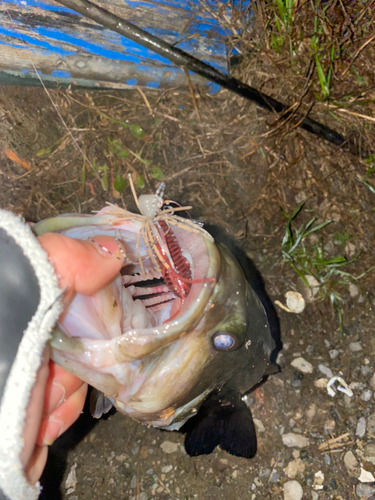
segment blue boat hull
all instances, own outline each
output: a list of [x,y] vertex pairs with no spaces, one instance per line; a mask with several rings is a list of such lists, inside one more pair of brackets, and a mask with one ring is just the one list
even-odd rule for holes
[[[0,78],[27,82],[38,81],[36,70],[45,82],[71,84],[88,87],[121,89],[136,85],[152,88],[186,86],[186,76],[183,69],[176,67],[166,59],[135,43],[50,0],[2,0],[0,7]],[[156,1],[109,0],[96,2],[110,11],[221,70],[226,72],[228,58],[225,33],[212,13],[203,11],[199,0],[160,0]],[[208,83],[204,79],[196,75],[191,75],[193,83]]]

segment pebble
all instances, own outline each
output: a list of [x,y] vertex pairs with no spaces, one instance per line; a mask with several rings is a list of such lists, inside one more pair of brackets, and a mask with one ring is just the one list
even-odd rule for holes
[[171,471],[173,468],[173,466],[171,465],[167,465],[169,466],[163,466],[161,469],[161,470],[163,473],[167,473]]
[[311,421],[315,416],[317,412],[317,408],[315,404],[313,402],[312,405],[311,403],[306,411],[306,416],[309,421]]
[[323,489],[324,477],[325,479],[324,473],[320,470],[314,474],[314,479],[313,488],[316,490],[321,490]]
[[319,498],[319,496],[317,492],[313,491],[311,493],[311,500],[318,500]]
[[264,469],[260,471],[259,476],[261,478],[268,477],[270,475],[271,471],[270,469]]
[[293,479],[299,474],[303,474],[305,470],[305,465],[300,458],[298,458],[288,463],[287,467],[285,469],[284,467],[284,472],[288,478]]
[[77,480],[76,473],[77,463],[74,463],[72,466],[65,482],[65,487],[70,490],[70,494],[74,492],[75,489],[77,484]]
[[335,420],[331,419],[324,422],[324,429],[326,433],[327,434],[331,433],[334,431],[336,424]]
[[366,460],[366,461],[370,462],[375,465],[375,443],[372,442],[372,443],[367,444],[364,450],[364,456]]
[[353,342],[349,344],[349,349],[353,352],[358,352],[362,350],[362,347],[360,342]]
[[329,351],[330,358],[333,360],[334,359],[340,354],[340,351],[336,349],[333,349]]
[[296,389],[300,388],[302,384],[301,380],[296,379],[291,382],[291,386]]
[[361,469],[360,475],[358,478],[359,481],[363,483],[373,483],[375,480],[375,479],[372,473],[362,468]]
[[278,473],[274,471],[271,474],[270,479],[269,477],[269,482],[272,483],[277,483],[279,481],[280,477]]
[[363,483],[358,483],[356,487],[356,493],[357,497],[362,498],[371,498],[375,493],[375,488]]
[[375,434],[375,412],[368,417],[367,424],[367,432],[370,434]]
[[369,382],[371,387],[374,389],[375,389],[375,373],[374,373],[370,380],[370,382]]
[[358,420],[356,430],[356,434],[359,438],[363,438],[366,432],[366,421],[365,417],[360,417]]
[[361,400],[368,402],[372,397],[373,392],[371,390],[367,389],[368,390],[363,391],[360,396]]
[[359,290],[357,286],[352,283],[350,283],[348,287],[349,292],[351,297],[354,298],[358,296],[359,294]]
[[283,486],[284,494],[284,500],[301,500],[303,496],[303,491],[302,487],[298,481],[294,480],[292,480],[285,482]]
[[169,454],[173,453],[177,451],[179,447],[179,444],[167,440],[162,443],[161,444],[160,446],[165,453]]
[[261,420],[254,418],[253,421],[256,427],[257,432],[259,432],[260,433],[265,431],[265,428]]
[[360,470],[358,462],[353,452],[351,451],[347,451],[344,456],[344,463],[348,473],[350,477],[358,478],[359,474],[360,474]]
[[295,358],[291,363],[291,367],[292,365],[294,368],[302,373],[308,374],[313,373],[313,365],[306,360],[302,357],[297,357],[299,358]]
[[329,380],[326,378],[321,378],[314,381],[314,386],[317,388],[322,389],[326,389],[327,385]]
[[324,454],[324,461],[326,465],[331,465],[331,458],[328,454]]
[[371,370],[370,366],[368,365],[366,365],[361,367],[361,372],[363,376],[365,376],[369,375],[369,374]]
[[137,476],[135,475],[133,475],[130,482],[130,488],[135,489],[137,484]]
[[319,364],[318,367],[319,371],[324,375],[330,379],[333,377],[333,373],[330,368],[323,364]]
[[309,439],[304,436],[300,434],[292,433],[282,434],[282,440],[285,446],[290,447],[295,447],[302,448],[306,447],[309,443]]

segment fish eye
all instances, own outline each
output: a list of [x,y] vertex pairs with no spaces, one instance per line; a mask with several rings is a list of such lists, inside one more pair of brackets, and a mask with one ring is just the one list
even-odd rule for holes
[[212,338],[213,344],[216,350],[220,350],[229,351],[235,349],[237,346],[237,341],[235,337],[230,334],[223,332],[217,332]]

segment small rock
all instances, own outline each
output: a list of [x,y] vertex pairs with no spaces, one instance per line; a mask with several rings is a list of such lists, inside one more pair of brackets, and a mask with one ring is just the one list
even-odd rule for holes
[[333,349],[329,351],[330,358],[333,360],[334,359],[340,354],[340,351],[336,349]]
[[260,471],[259,476],[261,478],[268,477],[270,475],[271,471],[270,469],[264,469]]
[[359,290],[357,286],[352,283],[350,283],[348,287],[349,291],[350,297],[354,298],[358,296],[359,294]]
[[168,466],[163,466],[161,469],[162,472],[165,473],[166,473],[170,472],[173,468],[173,466],[171,465],[166,465]]
[[177,451],[179,447],[179,444],[167,440],[162,443],[161,444],[160,446],[165,453],[169,454],[173,453]]
[[375,488],[363,483],[358,483],[356,487],[356,493],[357,497],[362,498],[366,498],[364,499],[371,498],[375,493]]
[[326,389],[327,385],[329,380],[326,378],[321,378],[314,381],[314,386],[317,388],[322,389]]
[[317,410],[317,408],[315,404],[313,402],[308,408],[306,411],[306,416],[309,421],[310,421],[315,417]]
[[360,468],[357,460],[353,452],[351,451],[347,451],[344,456],[344,463],[348,473],[350,477],[358,478],[358,477],[360,473]]
[[257,487],[261,487],[263,484],[259,477],[255,477],[254,480],[254,482]]
[[364,401],[369,402],[372,397],[373,392],[371,390],[367,389],[361,393],[360,398]]
[[367,461],[375,465],[375,445],[374,443],[370,443],[368,444],[367,444],[364,450],[364,457],[366,460]]
[[302,384],[301,380],[297,379],[291,382],[291,386],[295,389],[298,389]]
[[133,475],[130,482],[130,488],[135,489],[137,484],[137,476],[135,475]]
[[75,489],[77,484],[77,480],[76,473],[77,463],[74,463],[72,466],[65,482],[65,486],[67,490],[68,488],[72,494],[73,493]]
[[331,458],[328,454],[324,454],[324,461],[326,465],[331,465]]
[[[349,258],[354,257],[356,253],[356,249],[355,245],[351,242],[348,241],[345,246],[345,253]],[[350,290],[350,285],[349,288]],[[353,286],[355,286],[354,284]]]
[[274,470],[271,474],[270,479],[269,477],[269,482],[273,483],[277,483],[278,482],[280,478],[279,474],[275,471]]
[[323,489],[324,477],[325,477],[323,472],[321,470],[314,474],[314,480],[313,487],[315,490],[319,490]]
[[372,473],[362,468],[361,468],[360,472],[360,476],[358,478],[359,481],[363,483],[373,483],[375,480],[375,479]]
[[349,344],[349,349],[353,352],[358,352],[362,350],[362,347],[360,342],[353,342]]
[[123,463],[128,457],[128,455],[124,454],[119,455],[115,456],[115,459],[121,463]]
[[359,438],[363,438],[366,432],[366,421],[365,417],[360,417],[358,420],[356,430],[356,434]]
[[293,479],[299,474],[303,474],[305,470],[305,465],[300,458],[298,458],[288,463],[287,467],[285,469],[284,467],[284,472],[288,478]]
[[374,373],[370,380],[370,382],[369,382],[371,387],[374,389],[375,389],[375,373]]
[[294,368],[302,373],[308,374],[313,373],[313,365],[306,360],[302,357],[297,357],[291,362],[291,366],[295,367]]
[[253,421],[256,427],[257,432],[259,432],[260,433],[265,431],[265,428],[261,420],[254,418]]
[[365,376],[369,375],[369,374],[371,370],[370,366],[368,365],[366,365],[361,367],[361,372],[363,376]]
[[290,447],[304,448],[305,447],[309,444],[309,439],[304,436],[300,434],[292,433],[282,434],[282,440],[285,446]]
[[370,415],[367,420],[367,432],[374,435],[375,433],[375,413],[374,413]]
[[284,494],[284,500],[301,500],[303,496],[303,491],[302,487],[298,481],[294,480],[292,480],[285,482],[283,486]]
[[323,364],[319,364],[318,367],[319,371],[328,378],[331,379],[333,377],[333,373],[330,368]]
[[335,428],[336,424],[335,420],[331,419],[324,422],[324,429],[327,435],[333,432]]
[[317,492],[313,491],[311,493],[311,500],[318,500],[319,498],[319,496]]

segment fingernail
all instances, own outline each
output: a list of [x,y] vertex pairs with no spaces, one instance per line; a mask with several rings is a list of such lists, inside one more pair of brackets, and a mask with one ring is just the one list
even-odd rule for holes
[[101,235],[88,239],[96,248],[99,254],[106,256],[112,256],[122,261],[126,261],[126,253],[125,249],[123,245],[119,239],[107,236]]
[[48,416],[50,414],[62,404],[65,399],[65,396],[66,392],[65,388],[60,382],[54,381],[52,385],[52,395],[48,403],[48,405],[45,409],[45,413],[44,416]]
[[50,445],[62,434],[64,426],[64,422],[58,417],[54,416],[49,419],[45,429],[45,436],[43,442],[44,445]]

